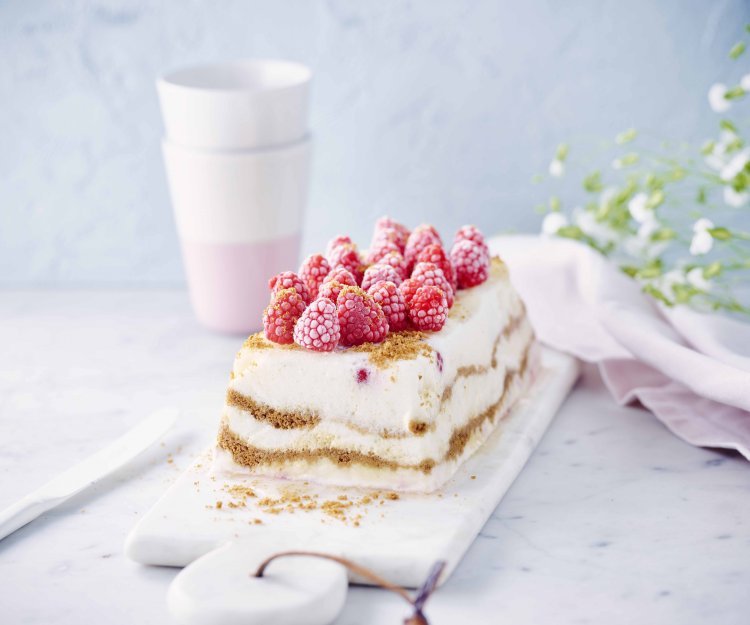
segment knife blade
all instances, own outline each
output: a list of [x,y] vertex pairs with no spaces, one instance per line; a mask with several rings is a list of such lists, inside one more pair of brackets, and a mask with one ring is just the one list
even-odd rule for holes
[[179,411],[175,408],[164,408],[155,412],[110,444],[49,481],[38,489],[27,495],[17,502],[0,511],[0,541],[4,538],[43,513],[55,507],[98,481],[123,465],[143,451],[168,430],[176,421]]

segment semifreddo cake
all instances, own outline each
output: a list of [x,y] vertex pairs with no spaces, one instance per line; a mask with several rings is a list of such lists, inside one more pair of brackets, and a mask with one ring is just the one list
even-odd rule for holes
[[438,233],[427,225],[410,232],[386,217],[379,220],[368,254],[363,260],[347,236],[332,240],[327,255],[311,255],[297,274],[286,272],[271,279],[272,300],[264,316],[264,331],[248,337],[235,359],[223,411],[214,463],[217,471],[276,477],[327,484],[408,491],[429,492],[442,486],[465,460],[478,449],[529,386],[538,364],[537,348],[523,303],[510,282],[506,266],[498,257],[490,257],[482,235],[470,225],[460,229],[449,255],[444,252]]

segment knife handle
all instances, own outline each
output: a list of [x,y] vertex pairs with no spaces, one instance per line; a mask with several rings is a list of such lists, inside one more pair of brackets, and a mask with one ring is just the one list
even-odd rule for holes
[[0,511],[0,540],[1,540],[47,511],[59,504],[64,498],[57,498],[41,497],[33,493],[26,496],[20,500]]

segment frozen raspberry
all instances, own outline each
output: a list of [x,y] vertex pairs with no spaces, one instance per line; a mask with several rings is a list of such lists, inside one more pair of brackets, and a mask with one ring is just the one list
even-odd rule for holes
[[377,261],[380,264],[386,264],[392,266],[397,272],[402,280],[408,277],[407,267],[406,262],[402,254],[395,251],[387,253]]
[[436,286],[442,290],[446,297],[449,308],[453,306],[454,296],[452,288],[441,269],[435,263],[427,262],[419,262],[415,267],[411,277],[422,285],[429,285]]
[[330,299],[322,297],[314,300],[306,309],[296,323],[293,334],[294,342],[303,347],[310,350],[323,352],[332,351],[338,343],[340,338],[340,325],[338,319],[336,304]]
[[451,250],[451,257],[456,273],[459,289],[468,288],[479,285],[487,279],[489,271],[489,256],[485,248],[473,241],[464,239],[455,243]]
[[268,285],[272,292],[272,296],[285,289],[293,288],[298,292],[306,304],[311,300],[309,291],[304,281],[296,273],[287,271],[278,274],[270,279]]
[[379,233],[386,232],[391,236],[391,231],[395,232],[396,235],[395,242],[400,246],[402,253],[410,232],[408,228],[402,224],[394,220],[387,216],[383,216],[376,221],[373,239],[376,239],[379,235]]
[[403,281],[396,269],[389,265],[377,263],[371,266],[366,270],[362,281],[361,288],[366,291],[376,282],[381,280],[394,282],[397,286]]
[[453,266],[448,256],[442,247],[436,244],[431,244],[424,248],[418,255],[416,259],[417,263],[424,262],[428,262],[433,263],[440,268],[454,291],[457,289],[457,283]]
[[474,242],[480,246],[484,251],[489,258],[489,249],[485,241],[484,235],[479,229],[472,225],[463,225],[456,233],[454,240],[454,245],[463,240],[469,240]]
[[358,287],[346,286],[340,292],[337,302],[337,312],[341,330],[340,343],[345,346],[354,346],[367,342],[378,343],[384,340],[388,332],[388,322],[383,311],[373,298]]
[[420,286],[412,299],[408,311],[412,323],[418,330],[429,331],[439,331],[445,323],[447,317],[448,307],[447,300],[444,293],[440,288],[430,285]]
[[293,333],[295,324],[305,310],[306,305],[299,293],[293,288],[287,288],[275,293],[271,302],[264,312],[263,318],[264,332],[267,339],[275,343],[288,344],[293,342]]
[[341,266],[332,270],[324,279],[318,291],[318,296],[330,298],[335,303],[342,288],[347,285],[352,286],[357,286],[356,280],[352,274]]
[[463,225],[456,233],[454,239],[454,244],[461,240],[470,240],[480,245],[485,245],[485,241],[484,236],[480,230],[473,225]]
[[389,331],[399,331],[405,329],[407,325],[406,306],[403,295],[394,282],[382,280],[374,283],[367,292],[382,309],[388,321]]
[[299,277],[306,283],[311,300],[316,297],[321,284],[330,271],[330,266],[325,257],[320,254],[312,254],[302,264],[299,270]]
[[355,278],[349,271],[342,267],[335,267],[325,277],[322,284],[325,284],[329,282],[338,282],[344,285],[357,286]]
[[404,301],[407,307],[408,308],[412,299],[422,284],[417,280],[410,278],[408,278],[399,285],[399,289],[404,299]]
[[358,285],[361,281],[364,273],[364,266],[355,245],[350,243],[346,243],[337,246],[332,249],[328,257],[328,261],[332,269],[342,267],[350,272],[354,277]]
[[327,298],[337,302],[338,295],[345,286],[357,286],[342,283],[335,280],[327,282],[324,282],[321,286],[318,293],[318,297]]
[[387,254],[393,252],[397,253],[401,256],[401,249],[395,242],[388,240],[374,240],[369,248],[366,260],[368,264],[373,264],[378,262]]
[[369,378],[369,371],[364,368],[359,368],[356,373],[356,382],[362,384],[367,382]]
[[352,241],[350,237],[346,235],[338,235],[330,240],[327,245],[326,252],[326,256],[329,257],[333,249],[341,245],[348,244],[352,244]]
[[407,265],[408,270],[410,273],[417,261],[417,257],[422,250],[428,246],[434,244],[442,246],[441,239],[432,230],[425,228],[413,230],[409,237],[405,248],[404,255]]
[[442,240],[437,230],[433,225],[429,224],[419,224],[412,232],[422,233],[420,232],[427,232],[434,236],[442,246]]

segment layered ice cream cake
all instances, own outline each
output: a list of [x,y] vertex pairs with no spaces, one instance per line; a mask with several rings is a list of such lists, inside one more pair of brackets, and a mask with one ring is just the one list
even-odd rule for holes
[[297,273],[285,272],[270,279],[271,301],[264,315],[264,331],[250,336],[237,354],[228,387],[215,456],[215,469],[336,485],[423,492],[433,491],[443,485],[469,456],[479,448],[529,386],[538,363],[537,346],[524,307],[500,258],[490,256],[482,234],[471,225],[460,228],[448,253],[435,229],[425,224],[410,231],[389,218],[378,220],[369,250],[364,257],[347,236],[331,240],[326,254],[311,255]]

